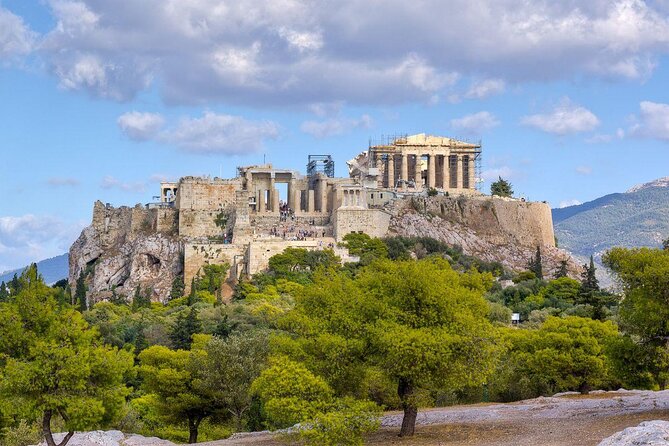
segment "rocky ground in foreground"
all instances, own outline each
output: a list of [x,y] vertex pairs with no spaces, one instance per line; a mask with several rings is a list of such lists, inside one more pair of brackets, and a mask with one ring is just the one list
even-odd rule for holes
[[[382,429],[367,439],[366,443],[371,445],[442,446],[502,446],[531,445],[560,446],[625,446],[638,445],[669,446],[669,422],[655,421],[651,423],[643,423],[652,420],[669,420],[669,391],[654,392],[621,390],[613,392],[594,392],[587,396],[569,393],[506,404],[483,404],[424,410],[419,413],[417,433],[413,438],[397,438],[401,418],[401,413],[387,413],[382,420]],[[113,430],[103,439],[87,442],[85,437],[96,433],[79,434],[70,444],[74,446],[174,446],[171,442],[131,435],[125,435]],[[237,434],[229,439],[199,444],[203,446],[240,446],[244,445],[277,446],[284,444],[271,433]]]

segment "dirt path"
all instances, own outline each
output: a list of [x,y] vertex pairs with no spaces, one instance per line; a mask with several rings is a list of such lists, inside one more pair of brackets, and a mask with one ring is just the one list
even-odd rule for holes
[[[592,394],[587,396],[569,395],[536,399],[506,404],[484,404],[433,409],[420,412],[417,422],[416,436],[409,438],[397,438],[401,419],[401,413],[387,413],[382,420],[383,429],[367,438],[366,444],[375,445],[432,446],[516,446],[520,445],[571,446],[583,446],[596,445],[603,439],[627,427],[634,426],[643,421],[658,419],[669,420],[669,391],[658,392],[638,391],[622,391]],[[283,444],[271,434],[252,434],[246,437],[199,444],[202,446],[240,446],[244,445],[275,446]]]

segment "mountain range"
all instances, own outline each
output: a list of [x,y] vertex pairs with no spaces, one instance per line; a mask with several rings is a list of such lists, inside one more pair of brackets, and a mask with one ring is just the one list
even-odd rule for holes
[[659,247],[665,239],[669,238],[669,176],[636,186],[623,193],[613,193],[582,204],[552,210],[554,227],[559,246],[566,249],[578,257],[585,259],[592,255],[598,260],[609,249],[615,246],[630,247]]
[[[37,262],[38,270],[47,284],[53,284],[59,280],[68,278],[68,267],[69,257],[66,252],[64,254]],[[7,282],[13,278],[14,274],[20,275],[25,268],[26,267],[0,273],[0,282]]]

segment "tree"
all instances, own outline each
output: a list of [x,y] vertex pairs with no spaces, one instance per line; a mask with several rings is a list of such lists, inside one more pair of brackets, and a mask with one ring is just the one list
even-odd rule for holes
[[151,297],[153,293],[152,289],[149,286],[143,293],[139,284],[137,286],[133,295],[132,306],[132,310],[136,311],[142,308],[151,308]]
[[596,276],[596,268],[594,264],[594,259],[591,254],[589,264],[583,264],[583,271],[581,275],[581,290],[582,294],[585,294],[599,291],[600,289],[597,277]]
[[649,364],[649,369],[660,388],[665,389],[669,376],[666,371],[669,367],[669,325],[667,321],[669,317],[669,251],[647,248],[628,249],[624,248],[613,248],[603,256],[604,263],[615,273],[623,286],[624,296],[620,303],[619,316],[621,328],[640,346],[640,350],[648,355],[642,363]]
[[388,249],[386,245],[381,239],[373,238],[366,234],[354,233],[350,233],[344,236],[342,246],[346,247],[352,256],[359,256],[361,265],[368,265],[374,260],[379,259],[388,258]]
[[85,276],[83,270],[79,275],[76,281],[76,285],[75,289],[74,300],[80,311],[83,312],[87,310],[87,287],[85,281]]
[[180,275],[176,275],[172,282],[169,298],[170,300],[177,299],[183,297],[185,286],[183,277]]
[[664,250],[669,250],[669,238],[668,238],[664,240],[663,239],[662,246]]
[[561,278],[569,276],[568,275],[568,261],[566,260],[560,260],[560,265],[556,273],[554,278],[557,279]]
[[528,265],[528,270],[534,273],[537,279],[543,280],[543,267],[542,263],[541,250],[539,246],[537,246],[535,256],[529,260]]
[[173,328],[169,335],[170,340],[174,349],[189,350],[191,346],[193,335],[201,331],[201,324],[197,316],[197,309],[191,306],[189,312],[181,312],[177,317]]
[[280,326],[295,335],[276,343],[288,353],[303,359],[310,369],[324,377],[338,395],[363,395],[362,385],[365,369],[376,366],[395,386],[405,414],[400,435],[407,436],[414,432],[418,406],[418,394],[421,389],[433,390],[437,389],[454,390],[482,383],[491,371],[499,351],[496,332],[487,318],[490,307],[482,296],[483,292],[468,275],[454,272],[445,259],[429,258],[421,261],[377,261],[364,268],[352,279],[342,274],[322,273],[315,276],[314,284],[305,288],[296,299],[295,309],[285,316]]
[[3,280],[1,284],[0,282],[0,302],[4,302],[8,300],[10,293],[9,295],[9,290],[4,281]]
[[503,197],[511,197],[514,193],[511,183],[506,180],[502,179],[500,175],[498,181],[491,183],[491,195],[495,196],[495,195]]
[[112,286],[110,299],[108,300],[114,305],[126,305],[127,303],[124,297],[119,295],[118,294],[116,290],[116,286]]
[[90,328],[80,313],[70,308],[58,306],[52,295],[53,291],[37,277],[37,281],[30,277],[22,278],[19,294],[10,302],[0,303],[0,398],[6,401],[15,413],[32,418],[41,418],[42,430],[48,446],[56,446],[51,430],[52,417],[60,416],[68,433],[58,446],[66,445],[76,430],[84,430],[102,424],[109,424],[120,413],[129,392],[122,381],[132,368],[132,357],[131,353],[104,346],[96,330]]

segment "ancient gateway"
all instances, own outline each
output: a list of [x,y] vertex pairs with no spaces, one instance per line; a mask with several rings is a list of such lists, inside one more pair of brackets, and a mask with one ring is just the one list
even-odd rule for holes
[[[347,233],[360,232],[376,237],[387,236],[399,202],[435,194],[452,200],[459,197],[469,200],[485,198],[477,189],[477,164],[481,155],[481,146],[449,138],[420,134],[388,138],[378,143],[370,143],[367,150],[348,162],[349,177],[334,177],[334,163],[329,155],[309,156],[306,175],[267,164],[239,167],[235,178],[229,179],[187,176],[174,183],[160,183],[160,201],[142,206],[115,208],[97,201],[94,207],[93,221],[73,246],[70,255],[70,283],[85,273],[92,294],[103,298],[112,288],[129,295],[137,285],[153,287],[155,300],[164,300],[168,295],[172,278],[181,273],[187,286],[206,264],[230,264],[230,283],[244,275],[251,275],[266,268],[270,257],[292,247],[311,249],[332,248],[345,260],[349,253],[337,245]],[[540,215],[541,228],[529,242],[530,246],[554,246],[549,206],[541,203],[525,203],[520,208],[532,209],[532,215]]]

